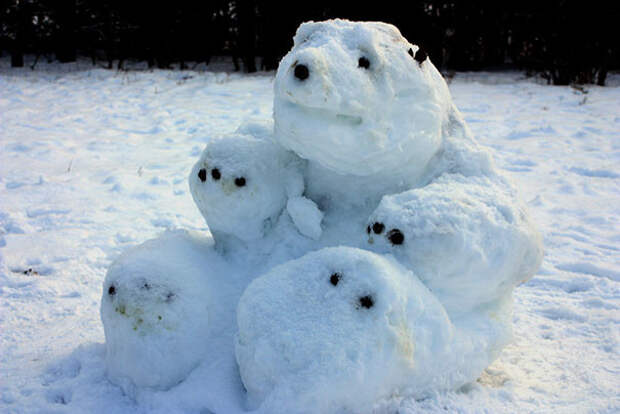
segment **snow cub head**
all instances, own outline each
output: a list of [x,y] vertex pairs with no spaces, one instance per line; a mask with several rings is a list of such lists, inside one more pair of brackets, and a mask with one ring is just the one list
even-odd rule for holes
[[[294,168],[295,156],[277,145],[267,140],[240,133],[231,135],[211,140],[193,168],[189,178],[190,189],[194,200],[216,238],[221,234],[232,235],[246,241],[258,239],[274,224],[286,204],[287,193],[291,191],[291,181],[298,176],[296,188],[304,185],[300,174],[296,174]],[[301,195],[301,188],[296,189]]]
[[408,42],[393,25],[376,22],[354,22],[343,20],[303,23],[295,35],[293,49],[281,60],[276,77],[274,111],[276,137],[281,144],[306,159],[317,162],[329,170],[345,175],[368,176],[406,168],[410,175],[419,176],[441,144],[441,128],[451,105],[451,99],[445,82],[421,48]]
[[110,266],[104,282],[101,303],[101,314],[106,340],[106,367],[109,378],[130,393],[134,386],[166,389],[181,381],[199,362],[208,349],[210,329],[209,319],[216,296],[211,290],[210,281],[205,279],[217,264],[217,258],[213,252],[211,240],[185,231],[175,231],[149,241],[126,252]]
[[514,203],[509,184],[501,180],[501,187],[493,185],[493,181],[485,177],[472,178],[456,175],[441,177],[428,186],[397,194],[385,196],[370,217],[365,228],[368,239],[367,247],[379,253],[389,253],[415,272],[429,289],[436,295],[450,313],[464,313],[482,305],[502,299],[518,284],[530,278],[537,270],[542,257],[542,249],[537,232],[528,219],[523,206]]
[[262,406],[265,412],[306,412],[310,406],[313,412],[365,412],[380,398],[390,396],[405,385],[415,387],[429,381],[431,347],[437,353],[450,335],[449,324],[443,308],[413,274],[388,257],[353,248],[340,247],[323,249],[276,267],[250,284],[239,302],[237,315],[238,331],[236,354],[242,379],[252,403]]

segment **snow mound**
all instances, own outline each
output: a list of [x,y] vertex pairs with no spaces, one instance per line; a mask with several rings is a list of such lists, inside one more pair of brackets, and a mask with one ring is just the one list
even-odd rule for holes
[[238,329],[236,353],[241,375],[252,405],[260,405],[265,412],[335,412],[341,409],[367,413],[377,401],[409,388],[417,395],[423,395],[431,386],[446,387],[451,380],[445,377],[448,368],[444,362],[451,348],[453,328],[442,306],[414,274],[389,257],[349,247],[334,247],[320,250],[276,267],[250,284],[240,300],[237,313]]
[[167,389],[183,380],[200,362],[209,349],[210,328],[212,323],[210,316],[218,305],[217,278],[222,273],[222,262],[214,252],[212,240],[188,231],[179,230],[167,233],[156,239],[150,240],[126,252],[110,266],[104,282],[101,303],[101,314],[106,340],[106,367],[109,379],[123,388],[127,394],[135,394],[137,387],[147,387],[155,389]]

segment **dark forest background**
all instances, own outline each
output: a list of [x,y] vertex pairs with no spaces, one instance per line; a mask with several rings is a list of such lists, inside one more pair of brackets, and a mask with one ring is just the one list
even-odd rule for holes
[[0,0],[0,55],[10,54],[12,67],[24,66],[24,54],[31,54],[40,59],[70,62],[79,57],[89,57],[95,65],[121,69],[129,61],[145,61],[151,68],[188,67],[190,63],[208,63],[213,56],[230,56],[236,68],[247,72],[276,69],[279,59],[292,47],[292,36],[300,22],[338,17],[356,20],[380,20],[395,24],[409,40],[422,46],[441,70],[475,70],[508,67],[521,69],[530,74],[541,74],[552,84],[591,83],[604,84],[608,71],[620,68],[617,4],[593,1],[539,0],[506,1],[496,0],[444,1],[397,1],[385,0],[365,5],[353,1],[295,0],[280,1],[224,0],[200,1],[179,0],[162,2],[143,0]]

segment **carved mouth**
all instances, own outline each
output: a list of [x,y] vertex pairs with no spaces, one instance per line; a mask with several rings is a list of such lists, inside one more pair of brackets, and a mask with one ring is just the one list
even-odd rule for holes
[[312,118],[346,124],[353,126],[361,125],[364,119],[360,116],[352,114],[339,113],[326,109],[307,106],[295,103],[289,101],[288,104],[293,109],[299,111]]

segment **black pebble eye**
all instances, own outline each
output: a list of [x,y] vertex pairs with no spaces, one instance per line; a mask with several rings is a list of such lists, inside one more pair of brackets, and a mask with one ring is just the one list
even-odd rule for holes
[[221,178],[221,174],[218,168],[213,168],[211,172],[211,175],[214,180],[219,180]]
[[365,57],[360,57],[358,61],[358,66],[365,69],[369,69],[370,65],[370,61]]
[[149,283],[145,282],[142,287],[142,288],[146,290],[150,290],[151,287]]
[[198,176],[201,181],[204,182],[206,181],[207,175],[206,169],[200,169],[198,173]]
[[165,302],[168,303],[172,302],[175,299],[176,295],[174,293],[170,292],[166,295],[166,297]]
[[246,179],[243,177],[239,177],[235,179],[235,185],[239,187],[242,187],[246,185]]
[[338,273],[333,273],[330,277],[330,282],[333,286],[337,286],[342,276]]
[[307,66],[302,64],[299,64],[295,66],[294,72],[294,76],[301,81],[303,81],[309,77],[309,70]]
[[414,59],[420,64],[421,64],[426,60],[428,56],[426,52],[420,47],[419,48],[415,54],[415,55]]
[[398,229],[392,229],[387,233],[387,237],[391,243],[395,245],[399,245],[403,243],[404,241],[404,236],[402,232]]
[[372,229],[375,234],[379,234],[382,233],[385,227],[385,226],[383,223],[379,222],[375,222],[372,227]]
[[110,285],[109,290],[108,288],[108,293],[111,297],[112,296],[116,294],[116,289],[114,285]]
[[374,301],[372,297],[373,296],[367,295],[359,298],[359,305],[364,308],[369,309],[374,306]]
[[371,232],[371,228],[369,224],[366,229],[366,231],[369,235]]

